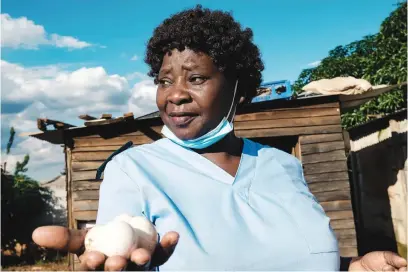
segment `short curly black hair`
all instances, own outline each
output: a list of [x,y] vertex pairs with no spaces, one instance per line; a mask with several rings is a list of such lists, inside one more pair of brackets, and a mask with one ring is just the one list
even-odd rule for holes
[[163,21],[154,31],[153,35],[148,42],[147,49],[144,61],[150,66],[149,76],[153,77],[157,84],[157,79],[164,55],[174,49],[184,50],[186,47],[197,52],[202,52],[210,56],[218,69],[226,75],[233,75],[239,78],[240,91],[245,91],[246,101],[250,100],[256,95],[256,91],[262,80],[262,72],[264,68],[259,49],[253,42],[253,31],[249,28],[242,30],[240,24],[234,20],[230,13],[217,10],[213,11],[198,5],[195,8],[182,11]]

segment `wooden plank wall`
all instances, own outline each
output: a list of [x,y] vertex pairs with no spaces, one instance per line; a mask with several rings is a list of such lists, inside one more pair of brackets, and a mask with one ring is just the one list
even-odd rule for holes
[[[108,139],[105,139],[97,135],[93,135],[74,138],[74,145],[72,151],[72,164],[71,169],[72,191],[72,202],[73,217],[75,221],[83,220],[88,221],[96,220],[96,213],[98,208],[99,188],[101,181],[95,179],[97,168],[116,150],[128,141],[132,141],[135,146],[137,145],[154,142],[153,140],[145,135],[141,131],[131,133],[123,134],[121,136]],[[161,127],[153,127],[153,131],[160,132]]]
[[[73,148],[69,151],[67,159],[68,163],[68,177],[71,182],[69,187],[70,200],[68,208],[70,212],[70,227],[78,228],[78,221],[95,221],[98,207],[99,191],[101,180],[96,180],[96,170],[112,153],[128,141],[132,141],[135,146],[137,145],[154,142],[153,140],[139,131],[131,133],[123,134],[118,137],[106,139],[98,135],[93,135],[81,137],[77,137],[73,139]],[[74,256],[70,265],[73,271],[79,263],[77,256]],[[152,127],[153,131],[160,132],[161,127]]]
[[352,207],[347,163],[345,155],[344,144],[342,138],[342,134],[329,134],[307,135],[300,137],[301,151],[305,177],[311,191],[316,197],[325,210],[327,214],[331,219],[331,225],[335,232],[338,238],[342,256],[357,256],[357,243],[354,219]]
[[[276,109],[269,111],[237,115],[234,124],[237,136],[251,138],[299,135],[300,151],[306,178],[311,190],[316,196],[332,220],[331,224],[339,239],[342,256],[353,256],[357,254],[353,214],[352,209],[342,131],[340,124],[340,115],[338,103],[329,103],[286,109]],[[111,153],[130,140],[136,145],[153,142],[153,140],[140,132],[133,132],[109,139],[105,139],[96,135],[74,138],[74,146],[72,150],[72,165],[71,169],[72,185],[72,215],[74,220],[84,220],[88,221],[95,220],[98,204],[100,180],[95,180],[96,170]],[[160,132],[161,127],[153,127],[155,132]]]
[[272,137],[292,135],[299,135],[300,155],[304,170],[305,178],[311,191],[321,204],[331,220],[331,225],[338,238],[342,256],[357,256],[357,245],[355,227],[351,199],[348,171],[340,118],[339,103],[328,103],[288,109],[276,109],[272,111],[261,112],[241,115],[236,117],[235,128],[237,136],[251,138]]

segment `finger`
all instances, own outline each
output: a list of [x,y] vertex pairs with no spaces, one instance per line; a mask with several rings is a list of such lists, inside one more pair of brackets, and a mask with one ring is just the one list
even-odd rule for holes
[[40,246],[52,249],[66,251],[77,254],[81,254],[83,251],[84,241],[87,230],[81,230],[69,229],[65,227],[57,226],[45,226],[37,228],[33,231],[32,237],[33,241]]
[[79,257],[81,263],[81,267],[82,266],[88,270],[100,270],[102,269],[106,259],[105,255],[99,252],[93,251],[88,251]]
[[403,267],[402,266],[399,270],[400,272],[407,271],[407,266]]
[[84,257],[86,256],[82,255],[80,256],[79,257],[79,263],[74,263],[74,265],[73,270],[76,271],[88,271],[90,270],[87,265],[86,261],[84,261]]
[[143,248],[138,248],[132,252],[130,257],[131,263],[128,264],[128,270],[137,271],[141,270],[145,270],[150,267],[151,256],[149,251]]
[[179,234],[176,232],[167,232],[163,237],[158,245],[157,245],[152,257],[152,261],[151,262],[153,266],[159,266],[163,264],[170,258],[174,251],[178,243],[179,239]]
[[151,256],[148,250],[141,248],[137,248],[139,249],[134,250],[131,255],[130,257],[131,261],[138,265],[139,266],[144,266],[150,262],[151,258]]
[[407,261],[403,258],[397,254],[393,252],[389,251],[384,251],[384,258],[386,261],[386,263],[398,269],[407,266]]
[[105,267],[104,265],[105,271],[123,271],[127,264],[127,259],[121,256],[110,256],[112,257],[108,257],[105,263]]

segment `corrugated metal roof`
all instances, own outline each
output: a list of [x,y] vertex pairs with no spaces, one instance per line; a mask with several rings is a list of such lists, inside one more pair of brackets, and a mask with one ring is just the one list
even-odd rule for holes
[[401,133],[407,133],[408,129],[407,115],[407,110],[405,109],[389,115],[383,117],[369,122],[349,130],[351,151],[355,152],[377,144],[391,138],[394,133],[400,134]]
[[160,117],[160,115],[159,111],[156,111],[151,113],[138,117],[139,118],[135,118],[135,120],[139,120],[150,119]]

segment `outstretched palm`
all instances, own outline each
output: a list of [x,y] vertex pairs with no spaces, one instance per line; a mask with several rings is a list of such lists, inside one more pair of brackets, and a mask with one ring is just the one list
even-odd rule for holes
[[165,263],[171,256],[178,242],[179,236],[177,232],[169,232],[164,235],[152,255],[145,249],[141,248],[137,249],[132,252],[129,260],[119,256],[106,257],[105,255],[99,252],[88,252],[84,251],[84,242],[87,230],[78,230],[57,226],[46,226],[37,228],[33,233],[33,241],[40,246],[47,248],[61,250],[76,254],[79,258],[80,262],[80,270],[113,270],[117,271],[126,268],[133,270],[142,270],[148,264],[152,267],[159,266]]
[[352,262],[350,266],[349,271],[407,271],[407,262],[405,259],[394,253],[389,251],[375,251],[369,253],[358,259]]

